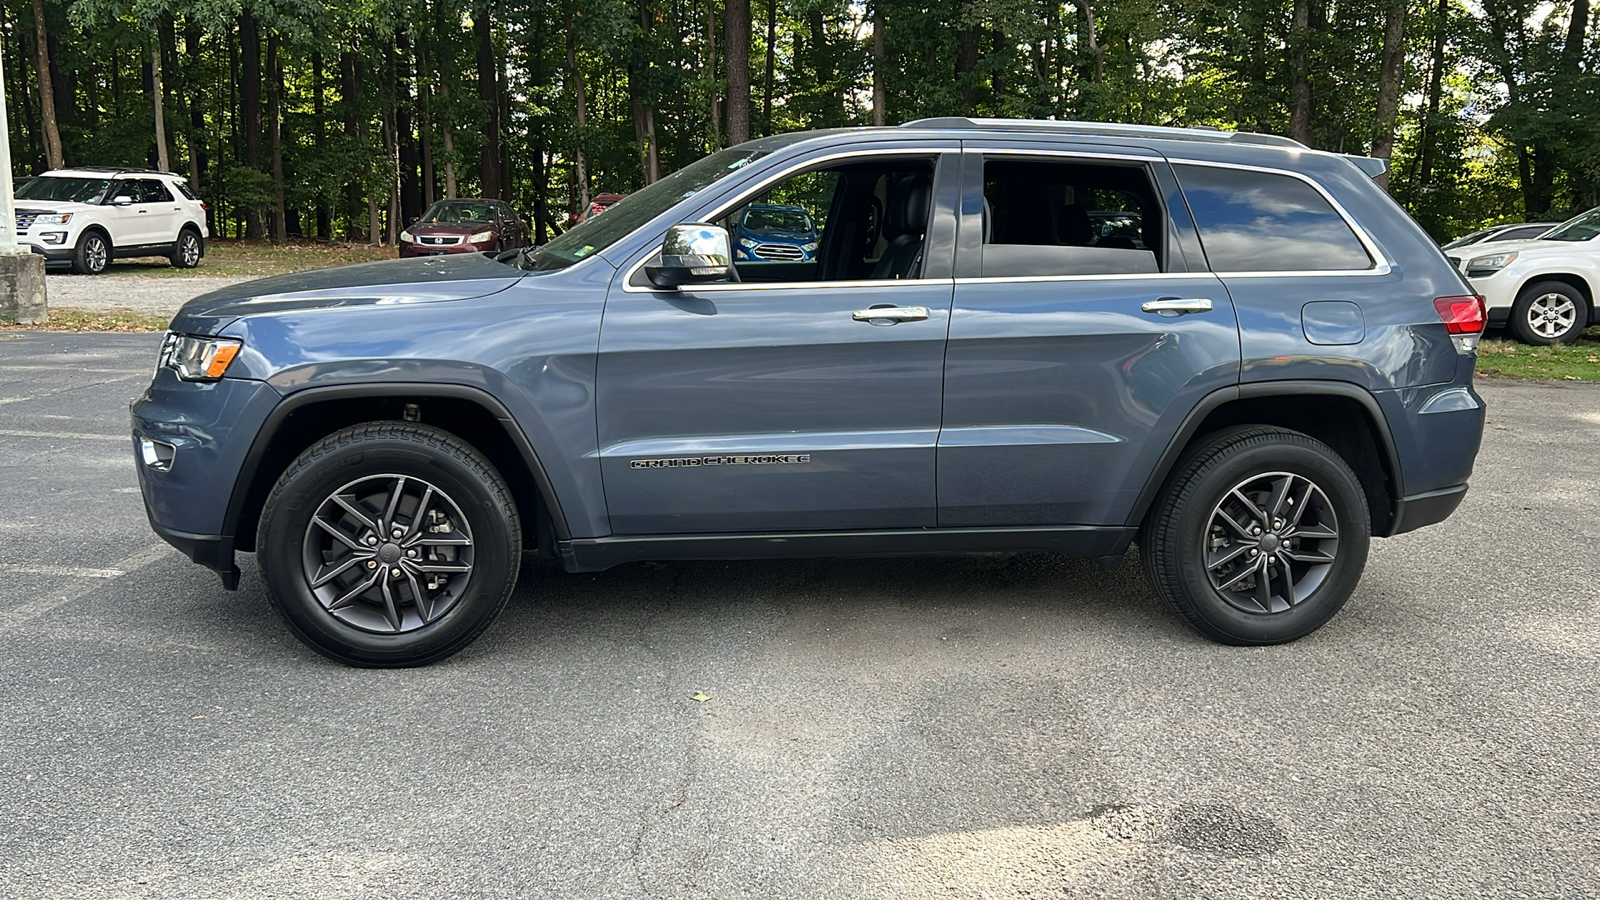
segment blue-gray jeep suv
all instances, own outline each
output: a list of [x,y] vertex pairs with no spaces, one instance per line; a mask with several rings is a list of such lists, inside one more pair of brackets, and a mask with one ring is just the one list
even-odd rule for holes
[[[1374,181],[1382,162],[1319,152],[1273,136],[1097,124],[938,119],[898,127],[783,135],[723,150],[662,179],[542,247],[499,254],[389,261],[266,279],[225,288],[191,302],[174,318],[152,385],[132,406],[135,453],[150,521],[159,535],[236,586],[235,552],[254,551],[273,603],[295,633],[324,654],[363,667],[427,664],[463,648],[490,624],[511,594],[523,554],[556,559],[574,573],[640,560],[869,555],[1045,549],[1117,565],[1134,539],[1153,587],[1199,632],[1232,644],[1293,641],[1328,621],[1357,585],[1372,535],[1389,536],[1443,520],[1462,502],[1480,440],[1485,410],[1471,383],[1484,308],[1436,247]],[[755,204],[800,207],[816,224],[818,250],[806,259],[742,264],[731,251],[729,225]],[[1113,214],[1133,224],[1112,234],[1092,221]]]

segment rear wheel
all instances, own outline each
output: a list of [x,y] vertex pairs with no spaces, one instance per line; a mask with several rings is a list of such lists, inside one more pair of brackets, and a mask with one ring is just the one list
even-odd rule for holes
[[485,458],[447,432],[414,423],[383,422],[356,426],[330,435],[302,454],[279,479],[263,510],[257,545],[259,562],[275,607],[295,634],[319,652],[356,667],[422,666],[458,652],[486,629],[503,608],[515,584],[522,540],[516,510],[504,482]]
[[103,234],[95,230],[84,231],[80,237],[71,263],[72,271],[78,274],[100,274],[108,267],[111,255],[110,245]]
[[1589,303],[1577,289],[1563,282],[1548,281],[1533,284],[1524,290],[1512,306],[1509,322],[1513,334],[1522,342],[1534,345],[1566,344],[1575,341],[1588,324]]
[[1186,456],[1141,529],[1141,556],[1152,585],[1195,629],[1220,642],[1244,646],[1293,641],[1319,628],[1343,606],[1360,578],[1369,546],[1369,517],[1364,493],[1356,476],[1330,447],[1303,434],[1275,428],[1249,427],[1218,432]]
[[197,267],[202,255],[202,250],[199,235],[191,229],[186,229],[181,232],[170,257],[171,264],[177,268],[191,269]]

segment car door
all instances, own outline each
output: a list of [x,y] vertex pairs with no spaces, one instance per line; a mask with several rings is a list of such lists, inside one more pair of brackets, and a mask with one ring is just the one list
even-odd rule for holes
[[177,199],[162,181],[152,178],[143,178],[136,181],[138,191],[136,207],[141,232],[144,236],[140,243],[149,244],[167,244],[176,241],[182,209]]
[[938,461],[939,525],[944,526],[1120,525],[1182,420],[1202,396],[1238,381],[1240,353],[1234,310],[1223,284],[1205,269],[1192,224],[1169,167],[1158,154],[1143,149],[1028,142],[966,143],[960,233]]
[[123,179],[114,182],[104,200],[105,208],[105,222],[110,233],[113,246],[117,248],[127,248],[141,245],[150,241],[151,226],[148,212],[141,201],[142,191],[137,179]]
[[[788,202],[809,204],[839,247],[827,272],[812,267],[797,274],[807,280],[761,280],[657,290],[641,273],[650,250],[623,267],[609,292],[599,344],[597,412],[601,466],[614,534],[714,533],[926,528],[935,525],[935,446],[941,411],[942,368],[951,299],[957,160],[954,141],[896,153],[852,151],[796,163],[698,218],[725,223],[750,202],[782,195]],[[921,265],[896,277],[861,277],[890,241],[859,228],[873,191],[891,183],[904,199],[925,188]],[[840,171],[830,198],[795,186],[830,165]],[[927,176],[928,183],[899,180],[896,167],[905,167],[907,180]]]

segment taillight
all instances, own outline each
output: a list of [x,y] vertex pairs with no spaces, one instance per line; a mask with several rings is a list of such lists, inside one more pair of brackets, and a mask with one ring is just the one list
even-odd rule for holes
[[1440,317],[1450,334],[1477,334],[1484,330],[1486,323],[1486,311],[1483,297],[1478,295],[1436,297],[1433,302]]
[[1437,312],[1458,351],[1463,354],[1475,351],[1479,338],[1487,323],[1486,309],[1483,297],[1479,295],[1436,297],[1433,302]]

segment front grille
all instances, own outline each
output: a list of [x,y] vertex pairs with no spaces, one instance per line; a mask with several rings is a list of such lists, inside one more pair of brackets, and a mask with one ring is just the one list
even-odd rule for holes
[[1459,270],[1463,270],[1463,264],[1464,262],[1462,257],[1451,255],[1447,255],[1447,258],[1453,266],[1454,266]]
[[30,210],[18,209],[16,212],[16,230],[19,232],[27,231],[34,223],[41,212],[37,210]]
[[460,236],[419,236],[416,240],[420,245],[435,246],[448,246],[460,244],[464,239]]
[[804,252],[799,246],[785,244],[760,244],[754,249],[754,254],[758,259],[795,261],[804,259]]

